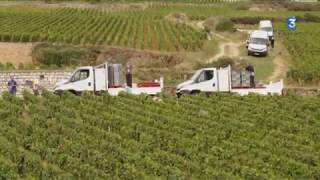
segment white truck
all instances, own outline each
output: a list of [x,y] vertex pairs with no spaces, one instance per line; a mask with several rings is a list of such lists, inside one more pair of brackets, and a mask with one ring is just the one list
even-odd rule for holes
[[69,79],[62,80],[57,83],[53,89],[55,94],[60,94],[65,91],[71,92],[75,94],[79,94],[84,91],[95,92],[107,92],[111,95],[117,95],[121,92],[125,92],[133,94],[144,94],[155,95],[161,92],[163,87],[163,78],[161,78],[155,82],[146,82],[135,84],[132,83],[132,74],[131,70],[127,68],[126,73],[126,83],[122,83],[122,73],[120,64],[109,64],[107,62],[98,66],[85,66],[77,68],[72,74]]
[[251,32],[247,41],[246,42],[246,46],[248,50],[248,56],[253,55],[260,55],[267,56],[268,52],[268,47],[270,44],[270,43],[267,31],[256,30],[252,32]]
[[176,93],[178,97],[185,93],[191,94],[203,92],[205,93],[218,92],[232,92],[237,93],[241,95],[247,95],[250,93],[254,93],[264,95],[270,94],[274,94],[281,95],[283,88],[283,80],[274,83],[270,82],[269,84],[256,86],[251,88],[250,85],[240,85],[236,83],[238,77],[231,76],[235,73],[233,73],[230,66],[223,68],[204,68],[196,71],[190,79],[178,85],[176,89]]

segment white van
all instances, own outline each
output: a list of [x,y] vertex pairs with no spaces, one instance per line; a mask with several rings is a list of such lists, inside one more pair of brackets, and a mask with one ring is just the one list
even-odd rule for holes
[[260,55],[267,56],[268,52],[268,47],[270,43],[269,41],[268,34],[266,31],[257,30],[250,33],[249,39],[246,42],[246,46],[248,50],[248,56],[253,55]]
[[272,49],[274,46],[274,32],[272,24],[273,23],[269,20],[261,20],[259,23],[259,30],[266,31],[268,34],[269,39],[271,43]]

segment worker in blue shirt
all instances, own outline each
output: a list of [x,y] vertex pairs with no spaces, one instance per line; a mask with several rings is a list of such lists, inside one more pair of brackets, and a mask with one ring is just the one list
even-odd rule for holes
[[13,95],[16,95],[17,89],[17,83],[12,75],[11,77],[10,75],[10,79],[7,84],[9,93]]

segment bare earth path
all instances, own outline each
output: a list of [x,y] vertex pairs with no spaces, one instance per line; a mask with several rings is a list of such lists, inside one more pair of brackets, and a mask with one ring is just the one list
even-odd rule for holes
[[[240,57],[242,56],[240,50],[241,46],[244,46],[244,44],[238,40],[234,40],[229,38],[225,36],[221,33],[212,33],[211,31],[211,36],[212,38],[216,38],[218,41],[218,53],[211,57],[206,61],[209,63],[215,61],[216,61],[220,58],[225,56],[228,57]],[[282,43],[279,47],[279,45],[276,47],[281,49],[277,49],[278,54],[277,52],[276,54],[272,59],[274,65],[274,69],[272,73],[267,79],[267,80],[272,81],[276,81],[280,79],[285,78],[287,70],[288,70],[288,65],[286,60],[284,56],[278,53],[282,51],[286,51]],[[192,23],[199,29],[204,29],[204,21],[196,21]],[[246,33],[246,34],[252,31],[252,29],[237,29],[237,31],[242,33]]]
[[13,63],[11,64],[17,65],[20,63],[31,63],[32,61],[32,55],[31,57],[32,50],[35,44],[33,43],[12,43],[0,42],[0,62],[4,64],[8,62]]
[[229,57],[238,57],[240,56],[240,52],[239,48],[244,44],[240,42],[235,42],[228,38],[223,36],[223,35],[216,33],[214,33],[214,36],[220,39],[219,43],[218,52],[217,54],[212,57],[208,59],[208,63],[215,61],[222,57],[226,56]]
[[273,72],[271,76],[267,79],[270,81],[275,81],[286,76],[286,73],[288,69],[287,63],[286,65],[284,58],[280,55],[278,55],[273,59],[274,67],[275,67]]
[[[218,33],[213,33],[213,38],[215,37],[219,39],[218,52],[217,54],[207,60],[208,63],[215,61],[222,57],[226,56],[231,57],[236,57],[240,56],[240,53],[239,48],[244,44],[240,42],[235,42],[232,40]],[[196,21],[198,22],[194,22],[194,23],[198,28],[203,30],[205,28],[204,25],[204,21]],[[211,41],[211,38],[210,39]]]

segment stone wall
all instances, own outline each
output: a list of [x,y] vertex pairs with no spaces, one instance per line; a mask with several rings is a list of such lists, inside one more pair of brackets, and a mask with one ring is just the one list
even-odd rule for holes
[[52,90],[52,89],[56,82],[57,82],[63,79],[67,79],[71,76],[71,71],[48,70],[47,70],[18,70],[14,71],[0,71],[0,93],[7,91],[7,83],[10,78],[11,75],[13,75],[18,85],[18,94],[19,94],[25,89],[30,89],[30,85],[34,80],[38,79],[40,83],[40,86],[48,90]]

